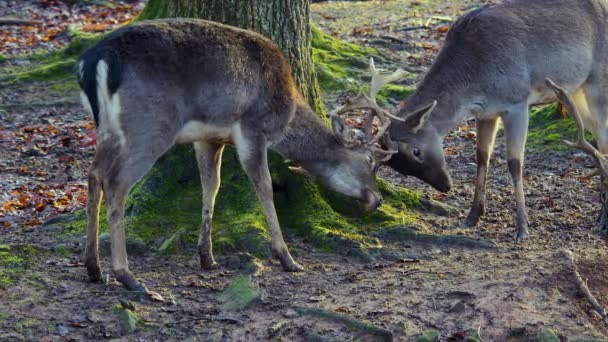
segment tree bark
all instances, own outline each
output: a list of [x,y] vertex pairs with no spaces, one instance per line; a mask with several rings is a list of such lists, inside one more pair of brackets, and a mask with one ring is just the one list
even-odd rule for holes
[[255,31],[262,34],[277,43],[292,68],[295,79],[303,95],[316,113],[323,114],[323,108],[311,53],[311,38],[309,0],[150,0],[139,19],[146,19],[180,17],[189,17],[205,19]]

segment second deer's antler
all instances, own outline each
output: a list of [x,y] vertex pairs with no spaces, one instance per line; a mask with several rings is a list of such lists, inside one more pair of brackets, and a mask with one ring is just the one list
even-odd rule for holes
[[[380,74],[376,68],[372,57],[369,63],[372,78],[369,95],[361,94],[354,98],[347,100],[345,104],[337,113],[339,114],[358,109],[369,109],[370,113],[364,118],[363,130],[366,136],[366,145],[371,146],[378,142],[387,130],[391,123],[390,119],[398,121],[405,121],[405,120],[385,111],[376,104],[376,97],[381,88],[387,84],[403,78],[407,75],[407,72],[400,68],[396,71],[390,74]],[[378,117],[380,121],[380,126],[375,136],[372,134],[373,120],[374,116]]]
[[596,162],[599,170],[604,176],[608,176],[608,161],[605,156],[585,139],[585,130],[582,118],[576,106],[572,97],[568,91],[554,83],[553,81],[548,78],[545,80],[546,84],[554,90],[560,103],[565,107],[568,112],[574,119],[576,123],[578,131],[577,134],[577,140],[575,143],[565,140],[564,141],[568,146],[579,149],[591,155]]

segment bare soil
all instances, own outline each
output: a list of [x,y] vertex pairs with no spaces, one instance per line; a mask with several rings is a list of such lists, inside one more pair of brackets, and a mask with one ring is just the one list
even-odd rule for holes
[[[462,224],[472,201],[476,169],[475,160],[474,120],[466,121],[446,137],[445,146],[455,186],[451,194],[440,194],[416,179],[403,177],[385,168],[380,176],[461,209],[459,217],[423,216],[420,224],[431,232],[455,234],[490,239],[499,245],[495,251],[383,241],[388,255],[400,256],[363,263],[358,260],[316,250],[304,241],[292,238],[287,240],[297,259],[306,266],[306,273],[284,273],[276,261],[264,260],[254,268],[253,286],[261,298],[242,310],[225,310],[219,294],[249,265],[245,256],[225,256],[218,271],[201,272],[195,256],[161,256],[150,253],[129,256],[132,270],[150,288],[160,293],[166,302],[122,304],[130,295],[110,276],[108,284],[89,284],[79,259],[85,240],[72,241],[71,254],[59,252],[54,228],[0,227],[1,244],[38,246],[42,252],[36,256],[18,282],[0,292],[0,340],[41,340],[46,341],[115,339],[145,341],[185,340],[242,341],[276,340],[295,341],[324,337],[328,340],[375,340],[346,324],[318,316],[296,313],[296,307],[319,307],[393,331],[396,340],[412,341],[428,330],[439,331],[443,341],[465,341],[467,335],[481,341],[536,341],[547,328],[553,330],[562,341],[581,339],[608,339],[608,323],[597,315],[576,288],[568,263],[561,253],[564,248],[574,251],[581,274],[600,303],[608,304],[608,255],[605,241],[594,231],[599,208],[597,179],[587,182],[579,177],[591,171],[592,161],[577,151],[547,151],[541,146],[528,146],[524,174],[531,229],[530,239],[522,243],[514,243],[514,199],[505,159],[504,139],[499,136],[491,165],[487,212],[476,229],[465,229]],[[343,39],[374,46],[401,59],[404,64],[427,67],[442,42],[442,28],[479,1],[450,1],[384,1],[313,4],[313,20],[323,29]],[[87,117],[77,105],[36,108],[11,107],[0,114],[0,162],[2,166],[0,188],[3,196],[20,186],[38,182],[84,185],[86,166],[94,147],[77,145],[65,152],[77,161],[66,174],[66,159],[33,155],[15,149],[13,138],[2,138],[3,132],[51,119],[76,125]],[[42,99],[52,102],[38,83],[24,89],[0,91],[13,97],[15,102]],[[130,306],[142,319],[133,333],[125,326],[121,307]],[[21,169],[29,164],[49,174],[38,180]],[[399,29],[429,24],[431,28],[408,30]],[[103,258],[104,273],[110,269],[107,258]],[[48,156],[55,152],[43,151]]]

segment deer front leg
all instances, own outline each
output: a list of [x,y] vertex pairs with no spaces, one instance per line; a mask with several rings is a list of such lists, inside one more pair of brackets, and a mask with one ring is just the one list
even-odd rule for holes
[[275,258],[279,259],[284,270],[292,272],[302,271],[303,267],[294,261],[284,241],[273,201],[273,193],[271,176],[268,168],[267,151],[267,141],[262,137],[253,135],[253,137],[246,136],[238,123],[233,130],[233,140],[237,150],[239,158],[244,169],[250,179],[253,183],[258,197],[262,204],[269,228],[271,236],[272,253]]
[[498,117],[491,119],[477,119],[477,174],[475,192],[472,207],[464,223],[468,227],[473,227],[477,225],[480,217],[485,213],[486,187],[487,174],[491,157],[493,151],[498,121]]
[[99,214],[101,202],[101,197],[103,192],[99,180],[92,170],[89,172],[88,183],[88,197],[87,210],[88,216],[87,239],[85,254],[85,265],[87,269],[89,280],[94,282],[102,280],[102,275],[100,265],[98,247],[99,221]]
[[215,144],[203,142],[195,142],[194,147],[197,161],[199,169],[202,189],[202,221],[200,234],[198,244],[198,249],[201,268],[209,270],[217,267],[212,250],[212,242],[211,238],[212,222],[215,201],[220,185],[220,179],[221,161],[224,145]]
[[529,222],[525,202],[525,198],[522,173],[523,167],[524,154],[528,125],[528,107],[527,103],[523,103],[504,113],[503,118],[507,147],[507,159],[509,171],[512,177],[517,210],[516,213],[516,232],[515,237],[516,241],[520,241],[525,240],[528,236],[528,228]]

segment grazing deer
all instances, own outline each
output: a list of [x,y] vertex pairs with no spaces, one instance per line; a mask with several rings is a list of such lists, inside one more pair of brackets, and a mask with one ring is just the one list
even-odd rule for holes
[[143,22],[119,29],[83,54],[76,65],[83,103],[93,114],[97,127],[96,153],[89,174],[88,228],[85,260],[89,278],[95,281],[101,278],[98,253],[98,219],[102,193],[108,208],[107,212],[111,238],[112,269],[116,278],[130,290],[145,291],[135,279],[128,268],[123,219],[125,200],[130,188],[153,166],[157,159],[177,143],[193,143],[202,183],[202,223],[198,247],[202,267],[208,269],[215,266],[211,243],[211,225],[216,195],[219,189],[221,157],[225,144],[230,143],[235,146],[243,168],[255,187],[269,225],[273,254],[287,271],[298,271],[303,268],[293,260],[283,239],[273,201],[273,193],[267,158],[268,148],[297,163],[331,189],[364,202],[369,211],[379,206],[382,199],[375,183],[374,171],[377,167],[377,155],[385,156],[389,152],[374,148],[372,144],[344,146],[352,132],[338,116],[332,116],[333,134],[309,107],[298,91],[290,68],[276,44],[256,33],[202,20],[188,19],[170,19]]
[[512,177],[517,208],[516,217],[516,241],[525,240],[528,235],[528,216],[526,210],[522,177],[524,151],[528,126],[528,109],[532,105],[556,101],[556,95],[545,83],[545,78],[549,77],[573,94],[574,100],[580,109],[585,124],[597,138],[600,153],[608,153],[608,66],[608,3],[604,0],[515,0],[496,5],[484,7],[468,13],[456,21],[448,33],[444,46],[427,74],[398,116],[406,121],[392,124],[384,145],[399,151],[387,164],[402,174],[417,176],[440,191],[449,191],[453,183],[446,167],[441,138],[470,114],[477,118],[477,179],[472,208],[465,222],[466,226],[475,226],[484,212],[487,173],[499,119],[503,121],[507,147],[508,168]]

